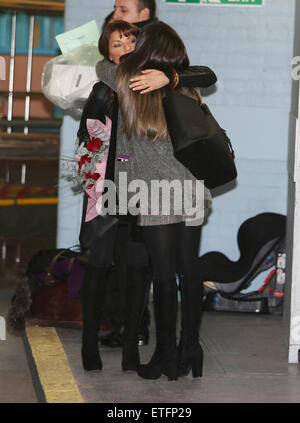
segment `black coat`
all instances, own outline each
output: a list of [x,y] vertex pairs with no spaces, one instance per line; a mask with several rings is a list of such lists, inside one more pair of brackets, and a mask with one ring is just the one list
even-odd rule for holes
[[[112,121],[112,128],[108,158],[107,163],[105,179],[114,180],[114,167],[116,147],[116,138],[118,111],[118,103],[116,95],[101,81],[94,85],[91,93],[84,106],[79,129],[77,134],[79,139],[79,143],[85,142],[89,142],[89,136],[86,125],[87,118],[100,120],[105,123],[105,116],[109,117]],[[92,242],[100,236],[113,225],[117,223],[120,218],[113,216],[98,216],[89,222],[85,222],[85,218],[87,203],[87,197],[85,196],[84,200],[80,234],[79,238],[82,249],[90,248]],[[178,87],[182,86],[189,87],[207,87],[215,83],[217,79],[215,74],[210,68],[203,66],[192,66],[179,75],[179,82]],[[137,217],[127,216],[122,216],[122,221],[129,222],[135,222]]]
[[[79,129],[77,135],[79,139],[79,143],[85,142],[86,144],[90,139],[86,124],[86,119],[97,119],[105,123],[105,115],[113,121],[111,122],[117,122],[117,100],[110,88],[100,81],[94,85],[91,93],[84,106]],[[92,242],[104,233],[108,229],[119,221],[116,217],[107,215],[103,216],[98,216],[90,221],[85,223],[85,219],[87,204],[87,196],[84,195],[83,209],[79,239],[82,249],[87,249],[91,247]],[[116,138],[113,123],[105,178],[113,180],[114,170],[113,164]]]

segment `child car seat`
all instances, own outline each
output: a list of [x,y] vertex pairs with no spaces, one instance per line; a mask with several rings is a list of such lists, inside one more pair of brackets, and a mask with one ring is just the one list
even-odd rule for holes
[[222,253],[214,251],[207,253],[200,257],[198,261],[200,274],[203,281],[213,281],[218,292],[225,296],[231,295],[239,292],[244,289],[248,288],[253,280],[257,275],[273,266],[276,260],[276,252],[284,243],[286,228],[286,216],[274,213],[262,213],[246,220],[240,227],[238,231],[237,240],[240,253],[240,258],[236,261],[232,261]]

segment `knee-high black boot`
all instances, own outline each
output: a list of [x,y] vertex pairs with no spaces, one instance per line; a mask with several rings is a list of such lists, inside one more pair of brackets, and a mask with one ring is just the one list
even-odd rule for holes
[[138,345],[138,337],[141,319],[146,305],[146,301],[149,288],[149,276],[148,268],[135,266],[135,267],[128,266],[127,273],[126,292],[125,313],[124,330],[122,344],[122,367],[123,371],[137,371],[140,364]]
[[178,348],[178,376],[186,376],[192,368],[193,377],[202,377],[203,357],[203,351],[201,346],[199,343],[199,334],[202,310],[203,296],[203,285],[202,281],[196,278],[191,278],[184,276],[180,276],[181,310],[181,327],[180,338]]
[[153,280],[153,293],[154,309],[156,332],[156,347],[153,355],[149,363],[145,365],[140,365],[138,372],[139,376],[146,379],[157,379],[163,374],[167,376],[169,380],[177,380],[177,357],[176,334],[177,304],[177,287],[176,278],[174,277],[168,280]]
[[88,264],[86,270],[84,279],[81,291],[82,309],[83,322],[81,355],[82,357],[82,363],[85,370],[102,370],[102,363],[98,348],[98,334],[100,319],[100,312],[103,306],[105,291],[105,285],[108,268],[101,268]]

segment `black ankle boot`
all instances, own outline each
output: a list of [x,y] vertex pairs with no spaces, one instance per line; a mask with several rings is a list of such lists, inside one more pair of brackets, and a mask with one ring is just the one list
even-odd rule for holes
[[136,341],[126,341],[124,346],[124,344],[123,343],[122,358],[122,370],[125,372],[135,372],[137,371],[140,364],[140,359],[138,347]]
[[93,370],[101,370],[103,367],[98,348],[98,339],[99,321],[100,315],[99,310],[102,309],[104,299],[105,287],[105,281],[108,269],[106,268],[98,268],[89,264],[86,265],[85,275],[81,291],[82,309],[83,322],[81,354],[82,358],[82,362],[84,369],[88,371]]
[[148,298],[149,284],[149,269],[146,267],[134,267],[128,266],[127,273],[126,296],[124,331],[122,342],[122,371],[137,371],[140,364],[138,345],[138,334],[141,320],[146,304],[146,299]]
[[82,343],[81,352],[83,368],[87,371],[96,370],[102,370],[103,364],[99,353],[98,344],[98,336],[96,331],[92,331],[92,333],[85,333],[82,338]]
[[143,378],[153,380],[157,379],[163,375],[167,376],[169,380],[177,380],[177,367],[178,361],[177,348],[176,343],[168,346],[164,345],[158,345],[149,363],[144,365],[142,363],[139,367],[138,371],[138,375]]
[[157,379],[163,374],[167,376],[169,380],[177,380],[177,360],[176,333],[177,303],[177,286],[175,277],[169,280],[161,281],[157,280],[153,281],[153,294],[156,334],[156,346],[155,351],[149,363],[145,365],[140,365],[138,371],[138,375],[145,379]]
[[203,359],[203,350],[199,342],[199,333],[202,309],[203,297],[203,284],[201,280],[196,278],[191,278],[180,276],[181,310],[181,328],[180,339],[178,347],[178,377],[185,376],[192,370],[192,377],[202,377]]
[[181,337],[178,348],[178,377],[186,376],[192,369],[192,375],[194,378],[202,376],[203,362],[203,350],[197,339],[198,338],[192,339],[182,334]]

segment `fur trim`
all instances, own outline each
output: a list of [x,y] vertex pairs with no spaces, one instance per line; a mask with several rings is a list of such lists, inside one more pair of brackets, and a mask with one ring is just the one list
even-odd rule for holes
[[12,297],[11,304],[6,320],[8,333],[18,336],[21,335],[25,328],[26,317],[30,309],[32,303],[31,296],[31,289],[30,289],[28,277],[23,276],[19,282],[16,289],[14,296]]

